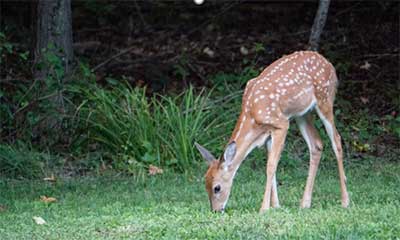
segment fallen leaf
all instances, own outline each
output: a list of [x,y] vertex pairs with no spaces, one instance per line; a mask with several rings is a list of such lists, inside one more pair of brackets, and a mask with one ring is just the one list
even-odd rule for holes
[[207,54],[210,58],[213,58],[215,53],[214,54],[214,50],[213,52],[209,47],[205,47],[207,48],[204,48],[203,53]]
[[46,221],[41,217],[34,216],[33,219],[34,220],[36,224],[41,225],[46,224]]
[[55,174],[51,174],[51,176],[49,177],[44,178],[43,180],[46,181],[55,182],[56,180],[55,176],[53,175]]
[[249,51],[246,47],[242,46],[241,45],[240,51],[242,55],[248,55],[249,53]]
[[48,203],[52,203],[57,201],[57,199],[53,197],[41,196],[40,199],[42,202]]
[[149,170],[148,168],[149,175],[163,174],[161,173],[163,173],[163,169],[160,168],[153,165],[149,165]]
[[360,69],[368,70],[371,66],[371,65],[368,61],[364,61],[366,62],[361,66],[360,65]]
[[137,79],[136,85],[139,87],[143,87],[145,85],[145,81],[143,79],[139,79],[138,81]]
[[360,97],[361,102],[364,104],[365,104],[369,103],[369,99],[365,97]]

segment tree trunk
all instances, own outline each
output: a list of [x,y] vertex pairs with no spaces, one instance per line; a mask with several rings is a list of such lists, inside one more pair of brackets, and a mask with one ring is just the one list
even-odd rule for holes
[[48,66],[53,63],[45,53],[51,53],[57,56],[60,60],[61,66],[63,70],[62,78],[60,80],[62,84],[67,78],[71,72],[72,68],[73,54],[72,25],[71,12],[71,0],[38,0],[37,15],[38,17],[36,27],[37,27],[36,38],[35,62],[44,66],[42,69],[37,69],[34,76],[38,79],[43,79],[53,74],[52,66]]
[[34,133],[38,138],[47,132],[52,132],[60,130],[62,116],[65,111],[63,94],[64,84],[71,74],[73,65],[73,48],[72,29],[71,6],[71,0],[38,0],[36,13],[37,19],[36,25],[35,60],[34,76],[36,80],[40,82],[42,87],[40,94],[41,97],[46,99],[49,103],[46,113],[46,120],[41,122],[40,126],[35,126]]
[[321,33],[322,33],[326,20],[328,13],[330,2],[330,0],[320,0],[319,2],[319,6],[315,17],[310,36],[309,41],[309,49],[317,52],[319,43]]

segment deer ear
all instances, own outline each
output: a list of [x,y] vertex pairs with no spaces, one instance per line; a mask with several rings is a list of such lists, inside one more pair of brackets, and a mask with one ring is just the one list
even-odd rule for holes
[[198,150],[202,156],[207,162],[208,164],[215,160],[216,159],[209,151],[199,144],[195,142],[195,145]]
[[228,166],[231,164],[236,153],[236,142],[234,141],[230,143],[229,143],[224,153],[224,161],[227,167]]

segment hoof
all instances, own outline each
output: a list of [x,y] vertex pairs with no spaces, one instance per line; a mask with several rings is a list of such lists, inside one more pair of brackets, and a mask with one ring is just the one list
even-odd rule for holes
[[311,206],[311,204],[309,203],[301,203],[300,208],[305,209],[309,209]]
[[311,206],[311,200],[304,200],[304,199],[301,201],[300,208],[307,209],[305,208],[310,208]]
[[276,209],[280,208],[280,204],[275,204],[271,207],[275,209]]
[[342,207],[344,208],[348,208],[350,203],[349,198],[342,200]]
[[267,213],[265,212],[269,209],[265,209],[261,208],[259,211],[260,215],[261,214]]

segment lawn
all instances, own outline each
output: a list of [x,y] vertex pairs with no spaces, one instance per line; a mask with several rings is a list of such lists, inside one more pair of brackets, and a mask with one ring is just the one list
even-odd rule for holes
[[[0,180],[0,187],[0,239],[268,239],[274,238],[283,239],[292,238],[301,239],[400,239],[400,167],[398,163],[378,158],[352,159],[346,162],[346,166],[351,205],[348,209],[341,209],[338,178],[334,159],[324,159],[316,180],[312,208],[304,210],[298,208],[307,174],[306,161],[299,161],[293,166],[280,166],[278,176],[281,208],[272,210],[263,215],[258,213],[262,198],[265,178],[264,173],[263,160],[253,158],[244,163],[235,180],[233,190],[227,211],[223,214],[210,213],[203,181],[203,168],[195,174],[177,174],[167,171],[163,175],[149,176],[144,179],[136,179],[132,177],[96,176],[60,179],[54,183],[37,180]],[[39,200],[42,195],[58,198],[56,202],[48,204]],[[40,216],[47,222],[43,225],[37,225],[33,220],[33,216]],[[257,170],[251,169],[256,164]]]

